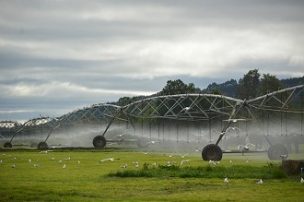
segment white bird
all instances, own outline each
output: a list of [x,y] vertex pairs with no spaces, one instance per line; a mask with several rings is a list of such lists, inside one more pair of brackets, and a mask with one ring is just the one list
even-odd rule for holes
[[259,184],[263,184],[263,180],[261,179],[260,179],[255,183]]
[[181,158],[185,158],[185,156],[189,155],[187,154],[183,154],[185,155],[181,155]]
[[78,159],[78,164],[80,164],[80,161]]
[[66,164],[64,164],[62,168],[65,169],[66,168]]
[[111,161],[112,163],[114,160],[114,158],[108,158],[100,160],[101,164],[103,162]]
[[38,164],[34,164],[34,167],[37,168],[38,166]]
[[217,164],[215,161],[209,160],[209,165],[212,166],[216,166]]
[[229,182],[228,178],[226,178],[228,177],[224,178],[224,183],[228,184]]
[[153,165],[151,166],[156,167],[157,165],[157,163],[155,162],[151,164]]
[[139,165],[138,161],[134,161],[136,162],[132,162],[135,167],[138,168],[139,166]]
[[231,165],[233,163],[231,159],[230,161],[229,161]]
[[16,166],[16,164],[12,164],[12,168],[15,168]]
[[30,163],[33,161],[30,159],[27,161]]
[[127,168],[128,166],[128,164],[124,164],[120,167],[123,168]]
[[62,163],[62,160],[59,160],[58,163]]
[[302,185],[304,182],[304,180],[302,176],[300,182]]
[[190,160],[188,159],[186,160],[182,160],[180,163],[181,166],[185,164],[189,163]]

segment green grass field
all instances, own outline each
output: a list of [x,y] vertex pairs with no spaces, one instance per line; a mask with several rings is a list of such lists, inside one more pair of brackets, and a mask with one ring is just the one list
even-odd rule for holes
[[[35,150],[23,150],[7,151],[0,151],[0,191],[0,201],[304,201],[304,184],[300,183],[299,176],[287,177],[275,173],[279,162],[269,163],[265,154],[253,154],[242,156],[237,154],[233,155],[224,155],[223,159],[220,164],[209,166],[208,162],[202,161],[199,153],[184,156],[180,154],[135,152],[111,150],[99,151],[89,150],[79,151],[50,151],[46,154]],[[144,169],[155,174],[151,175],[137,175]],[[264,184],[255,183],[258,178],[263,178]],[[229,183],[224,183],[224,177],[229,177]],[[172,169],[165,167],[169,165],[174,165]],[[116,174],[122,172],[122,176]],[[180,161],[184,161],[182,166]]]

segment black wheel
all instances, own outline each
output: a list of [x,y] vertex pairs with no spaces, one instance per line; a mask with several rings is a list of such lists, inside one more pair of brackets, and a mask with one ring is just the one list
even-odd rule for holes
[[96,136],[95,138],[94,136],[93,143],[94,147],[97,149],[103,149],[106,145],[106,140],[104,136]]
[[275,144],[277,145],[272,145],[268,150],[268,156],[270,160],[278,160],[282,159],[282,155],[285,156],[289,155],[288,154],[288,152],[285,146],[281,144]]
[[148,146],[148,142],[144,139],[143,138],[139,138],[136,143],[139,149],[140,148],[144,148]]
[[222,158],[222,154],[223,154],[221,149],[218,145],[212,144],[208,144],[210,145],[205,146],[202,151],[202,157],[204,161],[208,161],[211,160],[216,161],[220,161]]
[[6,142],[5,144],[4,142],[4,147],[7,148],[12,148],[12,144],[10,142]]
[[48,148],[48,146],[46,142],[40,142],[37,147],[39,151],[40,150],[47,150]]

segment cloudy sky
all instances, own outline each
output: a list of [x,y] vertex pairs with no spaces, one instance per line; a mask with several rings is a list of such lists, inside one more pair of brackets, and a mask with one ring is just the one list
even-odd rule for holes
[[216,1],[188,0],[184,1],[174,0],[163,1],[151,0],[116,0],[102,1],[54,0],[50,1],[38,0],[0,0],[0,120],[10,119],[24,120],[42,115],[57,116],[83,106],[116,100],[122,96],[146,95],[161,90],[168,79],[181,79],[187,83],[192,82],[202,89],[212,81],[221,82],[231,78],[238,79],[251,69],[258,68],[261,73],[270,73],[282,78],[304,76],[304,1],[300,0],[260,0]]

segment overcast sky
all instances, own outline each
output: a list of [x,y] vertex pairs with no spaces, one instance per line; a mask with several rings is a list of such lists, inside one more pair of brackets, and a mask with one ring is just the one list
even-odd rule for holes
[[258,68],[261,73],[272,73],[281,78],[304,76],[304,0],[280,0],[268,1],[264,0],[212,1],[173,0],[169,1],[143,0],[118,0],[101,1],[53,0],[49,1],[39,0],[0,0],[0,120],[10,119],[24,120],[42,115],[58,116],[77,108],[96,103],[114,101],[123,96],[147,95],[160,90],[165,85],[167,80],[180,78],[187,83],[192,82],[198,87],[203,88],[213,81],[222,82],[231,78],[238,79],[251,69]]

